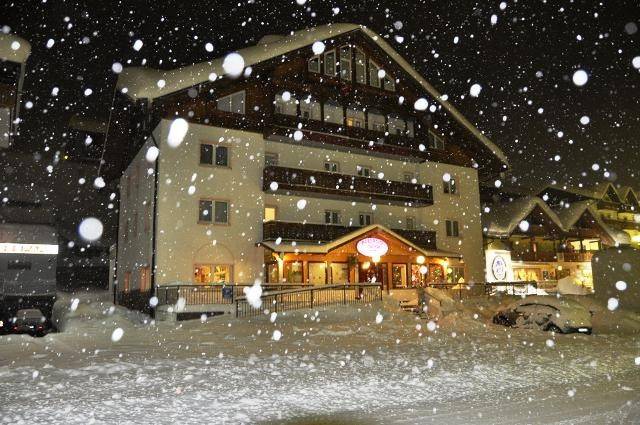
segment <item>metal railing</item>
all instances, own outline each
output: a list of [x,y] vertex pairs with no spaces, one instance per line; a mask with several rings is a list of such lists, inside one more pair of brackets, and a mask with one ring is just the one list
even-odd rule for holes
[[260,299],[262,304],[257,308],[249,302],[246,296],[241,296],[235,299],[235,312],[236,317],[250,317],[262,315],[267,310],[271,312],[279,312],[332,305],[366,304],[382,299],[382,288],[379,284],[365,283],[355,283],[353,284],[341,284],[320,286],[263,293]]
[[[155,294],[158,300],[158,306],[176,304],[180,299],[184,300],[185,305],[229,304],[233,304],[236,299],[244,294],[244,288],[254,285],[249,283],[225,284],[220,283],[204,284],[186,284],[160,285],[156,286]],[[261,285],[266,293],[288,289],[312,286],[310,284],[296,283],[291,284],[287,283],[281,283],[273,284],[265,283]]]

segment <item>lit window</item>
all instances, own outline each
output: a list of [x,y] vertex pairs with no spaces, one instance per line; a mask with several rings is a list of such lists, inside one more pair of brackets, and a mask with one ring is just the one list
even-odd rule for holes
[[366,57],[362,51],[356,48],[355,57],[355,76],[356,82],[362,84],[366,84]]
[[348,46],[344,46],[340,48],[340,75],[341,79],[346,80],[351,80],[351,48]]
[[203,284],[210,283],[227,283],[232,281],[232,265],[216,264],[196,264],[194,270],[194,279],[195,283]]
[[346,118],[346,125],[350,127],[354,127],[363,128],[364,124],[365,117],[364,113],[365,112],[347,108],[346,113],[347,117]]
[[369,60],[369,84],[374,87],[380,88],[381,87],[380,80],[378,73],[380,69],[380,68],[376,63],[371,60]]
[[264,222],[273,221],[277,220],[276,219],[276,207],[265,206],[264,211]]
[[332,77],[336,75],[336,55],[335,50],[331,50],[331,51],[325,53],[324,56],[324,70],[325,74]]
[[315,56],[308,60],[308,69],[310,72],[319,73],[320,71],[320,58],[319,56]]
[[227,112],[241,114],[245,114],[245,91],[240,91],[217,99],[217,109]]

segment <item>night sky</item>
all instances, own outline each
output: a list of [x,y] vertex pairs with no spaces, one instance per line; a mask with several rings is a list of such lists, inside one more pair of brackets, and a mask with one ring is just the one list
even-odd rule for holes
[[[147,66],[167,69],[207,60],[254,43],[264,34],[282,33],[331,22],[348,22],[364,24],[385,37],[440,91],[447,94],[463,113],[503,149],[512,162],[512,185],[537,186],[550,181],[591,184],[605,179],[605,170],[612,181],[640,188],[640,108],[639,99],[640,71],[632,65],[633,58],[640,55],[640,5],[637,0],[611,2],[519,0],[482,2],[408,1],[308,1],[301,7],[295,0],[215,1],[198,1],[196,6],[184,1],[118,1],[19,1],[3,7],[3,30],[18,34],[32,43],[23,103],[30,100],[35,106],[25,111],[18,147],[24,151],[41,152],[47,144],[52,152],[85,140],[68,136],[66,125],[73,114],[106,120],[117,76],[110,70],[114,62],[139,66],[145,59]],[[589,74],[588,83],[579,88],[572,81],[572,73],[581,68]],[[483,88],[478,98],[469,97],[469,87],[477,82]],[[137,38],[145,43],[139,52],[131,47]],[[204,49],[207,42],[214,44],[213,53]],[[582,116],[590,117],[587,125],[579,124]],[[53,87],[59,87],[57,98],[51,95]],[[53,47],[47,48],[47,40],[54,39]],[[92,89],[92,95],[84,96],[86,88]]]

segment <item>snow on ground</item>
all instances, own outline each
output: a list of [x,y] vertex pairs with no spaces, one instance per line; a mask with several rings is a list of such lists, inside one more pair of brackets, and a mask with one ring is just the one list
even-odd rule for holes
[[[180,323],[153,323],[146,316],[111,305],[106,298],[83,295],[74,312],[67,309],[74,303],[70,296],[62,296],[56,310],[63,332],[36,339],[24,335],[0,337],[0,422],[12,423],[196,423],[254,423],[258,422],[319,423],[600,423],[613,422],[632,423],[640,418],[640,368],[639,320],[637,314],[611,312],[587,299],[595,313],[594,335],[554,335],[533,330],[510,329],[491,324],[491,316],[501,299],[466,300],[464,307],[440,320],[438,329],[429,332],[427,321],[399,310],[391,300],[360,308],[336,307],[279,314],[273,323],[268,316],[247,320],[227,316]],[[123,331],[121,339],[113,336],[117,328]],[[282,332],[279,340],[272,336],[276,330]]]

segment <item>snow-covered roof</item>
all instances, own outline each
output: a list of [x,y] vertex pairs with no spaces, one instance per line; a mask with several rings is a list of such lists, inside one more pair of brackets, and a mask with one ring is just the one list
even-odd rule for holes
[[461,258],[460,254],[452,252],[440,250],[426,250],[420,247],[384,226],[375,224],[359,228],[332,241],[320,244],[316,243],[302,243],[282,242],[278,244],[273,241],[264,241],[259,243],[275,252],[298,253],[312,253],[325,254],[338,247],[348,242],[373,230],[380,230],[389,234],[415,250],[419,253],[427,257],[446,257]]
[[630,237],[626,232],[615,229],[607,225],[602,219],[598,213],[595,206],[595,201],[586,200],[572,203],[567,207],[564,206],[555,210],[565,229],[571,229],[584,214],[585,212],[589,212],[599,227],[601,227],[616,244],[630,244]]
[[31,52],[31,44],[26,40],[16,35],[0,33],[0,60],[5,60],[20,63],[25,63]]
[[527,196],[510,201],[492,205],[489,213],[483,214],[483,226],[486,230],[486,235],[492,237],[506,237],[510,236],[519,224],[523,220],[537,207],[541,208],[544,212],[563,232],[565,229],[560,219],[554,211],[540,198],[533,196]]
[[[243,57],[245,67],[250,66],[311,45],[316,41],[326,40],[353,31],[361,31],[382,49],[434,99],[504,164],[509,165],[508,160],[502,151],[469,121],[451,104],[442,98],[441,94],[429,83],[399,54],[380,36],[363,25],[344,23],[337,23],[314,27],[293,32],[287,36],[263,38],[258,44],[236,51]],[[117,88],[127,88],[127,95],[135,99],[139,98],[152,99],[208,81],[211,72],[220,77],[226,74],[223,66],[224,56],[209,61],[173,70],[161,70],[142,67],[125,68],[118,78]],[[158,80],[164,80],[165,84],[161,89],[158,85]]]

